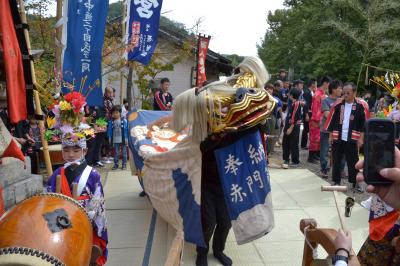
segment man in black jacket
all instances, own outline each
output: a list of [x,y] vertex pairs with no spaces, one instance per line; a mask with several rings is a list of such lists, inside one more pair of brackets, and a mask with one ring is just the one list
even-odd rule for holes
[[360,187],[356,183],[357,170],[355,169],[355,165],[359,159],[358,150],[363,143],[364,131],[364,126],[367,116],[368,109],[367,111],[361,102],[355,98],[356,96],[356,84],[349,82],[344,84],[343,89],[344,95],[344,99],[333,106],[329,114],[325,123],[325,128],[330,134],[330,141],[332,145],[333,168],[332,175],[335,185],[340,185],[341,179],[340,171],[341,167],[341,162],[344,155],[347,163],[349,174],[349,183],[353,183],[353,188],[358,192],[362,191]]

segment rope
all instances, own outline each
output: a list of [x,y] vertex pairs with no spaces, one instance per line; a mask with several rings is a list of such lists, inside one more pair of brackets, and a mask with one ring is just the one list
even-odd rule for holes
[[309,229],[310,225],[308,225],[304,230],[305,240],[309,247],[312,249],[313,257],[314,260],[318,258],[318,253],[317,248],[314,248],[312,244],[308,241],[307,237],[307,233]]
[[395,72],[400,73],[400,71],[396,70],[388,69],[380,67],[375,66],[368,64],[362,63],[362,65],[373,68],[379,70],[381,70],[387,72]]

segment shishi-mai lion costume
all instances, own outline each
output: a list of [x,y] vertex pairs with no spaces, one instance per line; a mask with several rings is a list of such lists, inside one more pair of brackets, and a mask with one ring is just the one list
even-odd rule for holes
[[[261,60],[255,57],[248,57],[235,69],[235,73],[224,81],[218,81],[211,83],[204,87],[189,89],[176,97],[173,108],[171,127],[177,132],[184,132],[189,135],[169,151],[152,155],[145,158],[144,167],[142,172],[144,188],[157,212],[170,224],[175,227],[180,237],[199,246],[204,246],[203,238],[201,230],[201,213],[200,208],[202,184],[202,175],[204,180],[204,166],[202,171],[202,153],[199,146],[207,141],[212,143],[215,137],[221,140],[221,136],[227,136],[250,131],[255,132],[256,127],[264,123],[274,109],[275,101],[263,88],[270,77]],[[237,242],[241,244],[249,242],[264,235],[273,229],[274,222],[270,192],[266,197],[262,199],[262,203],[254,207],[251,212],[243,212],[235,219],[231,219]],[[266,161],[262,150],[263,162],[262,171],[266,173],[266,181],[269,188],[269,181]]]

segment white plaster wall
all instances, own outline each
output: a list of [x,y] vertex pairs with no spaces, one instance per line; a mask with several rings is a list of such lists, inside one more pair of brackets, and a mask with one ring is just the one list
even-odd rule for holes
[[191,72],[193,65],[194,59],[187,58],[187,59],[175,65],[173,71],[167,71],[159,73],[155,78],[160,79],[166,77],[171,81],[170,89],[170,93],[175,97],[179,94],[188,89],[191,88]]

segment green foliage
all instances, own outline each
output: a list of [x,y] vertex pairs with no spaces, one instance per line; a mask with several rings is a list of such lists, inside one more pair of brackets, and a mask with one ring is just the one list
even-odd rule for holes
[[284,4],[288,7],[268,14],[269,27],[262,43],[258,48],[259,55],[263,60],[271,73],[277,73],[280,68],[293,68],[295,72],[294,78],[301,78],[320,77],[324,75],[329,75],[342,80],[356,82],[361,80],[361,71],[365,70],[363,63],[393,69],[398,69],[400,64],[400,47],[399,43],[400,29],[400,18],[397,14],[400,7],[400,1],[393,0],[286,0]]
[[54,37],[55,31],[53,27],[56,21],[54,17],[47,16],[49,4],[53,1],[49,0],[27,0],[25,3],[25,7],[28,15],[27,18],[30,29],[29,33],[32,49],[43,49],[44,51],[41,57],[35,61],[35,70],[38,83],[44,85],[54,76],[53,72],[53,67],[55,63],[55,48]]
[[116,18],[120,16],[122,16],[123,4],[122,0],[117,2],[113,3],[109,5],[108,14],[108,20]]
[[224,56],[230,60],[231,60],[231,64],[236,67],[238,64],[244,60],[244,56],[236,55],[238,54],[233,54],[229,55],[225,54],[226,55],[222,55]]

